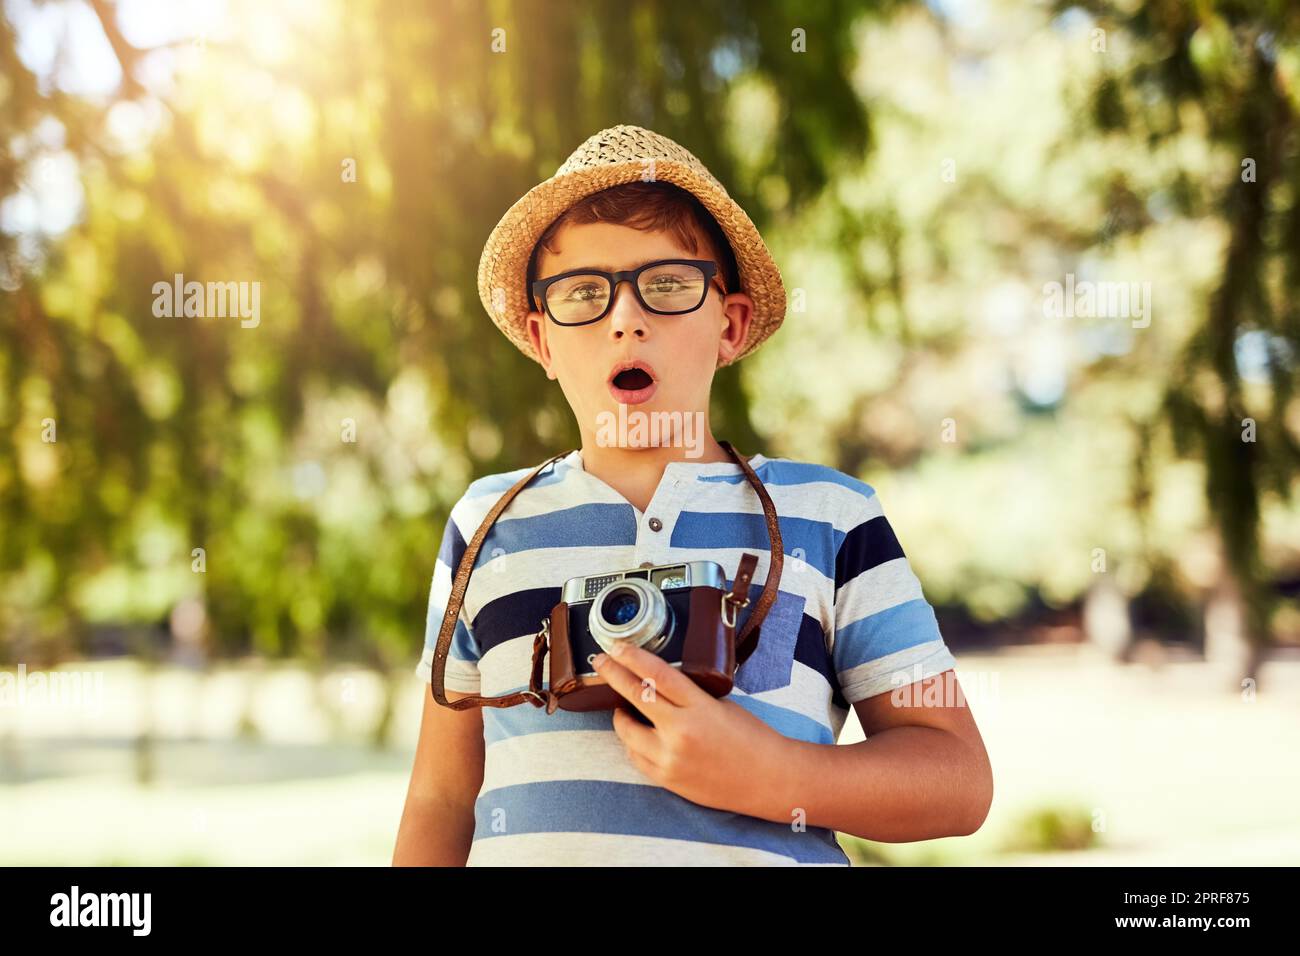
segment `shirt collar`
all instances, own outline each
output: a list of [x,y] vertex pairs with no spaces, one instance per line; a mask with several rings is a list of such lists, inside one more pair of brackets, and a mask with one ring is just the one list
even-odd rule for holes
[[[669,462],[666,466],[665,475],[675,473],[701,477],[723,475],[739,475],[744,473],[735,461],[707,462],[696,462],[688,459]],[[561,461],[579,471],[586,472],[582,459],[580,449],[575,449]],[[758,452],[747,460],[752,469],[756,470],[769,459]]]

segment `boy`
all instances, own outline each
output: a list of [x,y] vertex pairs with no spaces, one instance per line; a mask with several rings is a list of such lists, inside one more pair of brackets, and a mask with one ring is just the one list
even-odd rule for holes
[[[980,735],[962,699],[934,615],[870,485],[828,467],[755,454],[747,459],[776,506],[785,566],[753,654],[737,669],[733,692],[718,700],[651,651],[632,646],[595,663],[599,674],[650,722],[623,710],[578,712],[523,705],[452,710],[425,694],[422,727],[393,864],[624,865],[848,864],[834,831],[892,843],[972,833],[982,825],[992,798],[992,775]],[[502,695],[528,687],[534,635],[569,577],[657,564],[713,559],[731,575],[745,550],[760,555],[750,592],[761,590],[770,561],[767,532],[755,491],[707,425],[713,372],[755,350],[784,320],[785,292],[776,267],[752,222],[694,156],[673,141],[638,127],[618,126],[591,136],[554,175],[513,205],[489,237],[479,268],[480,297],[497,326],[560,385],[580,426],[582,446],[541,471],[504,510],[482,543],[457,621],[445,672],[446,699]],[[433,651],[460,557],[489,509],[531,467],[475,480],[452,509],[433,574],[424,653],[416,672],[428,683]],[[847,747],[835,743],[852,704],[869,739]]]

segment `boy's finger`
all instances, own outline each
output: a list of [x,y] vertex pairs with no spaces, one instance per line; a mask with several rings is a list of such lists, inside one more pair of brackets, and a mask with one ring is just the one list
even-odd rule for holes
[[625,667],[638,677],[650,684],[645,693],[663,697],[677,707],[691,702],[694,695],[706,693],[688,677],[661,657],[636,646],[624,644],[617,655],[611,655],[612,659]]
[[660,739],[653,728],[640,722],[623,707],[615,708],[612,719],[615,732],[623,742],[631,755],[653,766],[661,744]]
[[648,778],[653,781],[657,779],[659,771],[658,765],[643,754],[638,752],[629,746],[627,750],[629,760],[638,770]]
[[598,655],[594,663],[598,673],[614,690],[653,720],[667,708],[675,708],[674,702],[664,695],[654,680],[645,680],[623,664],[620,658],[615,658],[608,655]]

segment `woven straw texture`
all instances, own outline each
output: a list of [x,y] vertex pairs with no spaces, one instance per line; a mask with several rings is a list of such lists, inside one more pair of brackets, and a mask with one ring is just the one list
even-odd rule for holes
[[786,312],[786,295],[781,276],[764,241],[749,217],[720,183],[691,152],[669,138],[638,126],[618,125],[591,135],[559,168],[551,178],[532,188],[506,212],[487,239],[479,264],[478,289],[482,303],[494,322],[523,353],[540,362],[528,339],[525,320],[529,310],[526,285],[528,261],[540,236],[561,213],[588,195],[613,186],[641,180],[667,181],[692,192],[715,218],[732,245],[742,289],[753,299],[755,307],[745,344],[732,363],[752,352],[780,326]]

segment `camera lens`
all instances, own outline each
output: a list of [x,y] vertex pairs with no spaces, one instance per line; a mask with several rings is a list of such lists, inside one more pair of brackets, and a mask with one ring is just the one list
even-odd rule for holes
[[674,630],[674,616],[660,589],[645,579],[625,578],[605,585],[594,597],[592,611],[588,618],[588,627],[592,638],[606,653],[615,641],[632,644],[656,653],[666,645]]
[[606,598],[601,608],[601,614],[610,625],[625,625],[634,619],[640,610],[641,606],[641,601],[638,595],[630,589],[619,589]]

